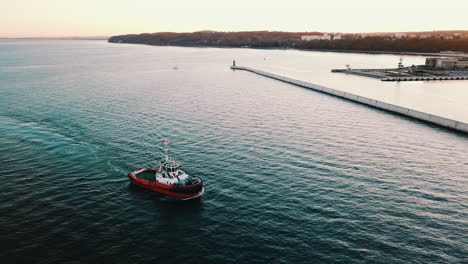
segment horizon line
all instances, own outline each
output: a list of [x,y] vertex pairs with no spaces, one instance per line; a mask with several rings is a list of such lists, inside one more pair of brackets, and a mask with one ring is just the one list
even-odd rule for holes
[[394,31],[375,31],[353,32],[329,31],[295,31],[273,30],[268,30],[264,29],[262,30],[246,30],[230,31],[208,30],[184,31],[166,31],[148,32],[132,33],[128,33],[108,35],[96,35],[62,36],[32,36],[16,37],[12,37],[0,36],[0,39],[50,39],[83,38],[109,38],[113,36],[119,35],[138,34],[143,34],[166,33],[184,33],[209,32],[224,32],[228,33],[237,32],[277,32],[300,33],[318,32],[321,33],[332,33],[355,34],[364,34],[387,33],[420,33],[427,32],[454,31],[464,31],[468,32],[468,29],[448,29],[446,30],[442,29],[426,30]]

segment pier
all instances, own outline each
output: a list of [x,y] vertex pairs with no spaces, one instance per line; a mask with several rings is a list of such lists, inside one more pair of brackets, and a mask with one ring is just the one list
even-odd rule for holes
[[385,78],[381,78],[381,81],[425,81],[444,80],[468,80],[468,76],[445,76],[441,77],[433,76],[431,77],[397,77]]
[[[398,69],[332,69],[331,72],[339,73],[343,73],[361,76],[378,79],[382,81],[426,81],[449,80],[468,80],[468,75],[448,76],[396,76],[392,77],[385,74],[387,72],[393,71],[394,72],[398,72]],[[403,74],[406,75],[408,74]]]
[[468,134],[468,124],[458,121],[438,116],[407,108],[387,103],[361,96],[330,88],[306,82],[283,76],[262,71],[247,67],[235,66],[231,66],[231,69],[248,71],[259,75],[291,84],[316,91],[335,96],[347,100],[355,102],[386,111],[405,116],[440,126],[446,128],[454,130]]

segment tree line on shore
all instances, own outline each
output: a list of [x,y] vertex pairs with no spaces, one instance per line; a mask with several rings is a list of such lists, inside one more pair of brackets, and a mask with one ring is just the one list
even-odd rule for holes
[[345,34],[341,39],[329,40],[301,40],[301,36],[315,34],[320,34],[317,32],[281,32],[259,31],[229,32],[203,31],[189,33],[175,33],[169,32],[134,34],[114,36],[107,40],[112,43],[129,43],[153,45],[190,46],[231,47],[274,48],[280,48],[311,49],[341,50],[401,52],[425,52],[434,53],[442,51],[451,51],[468,52],[468,39],[467,35],[456,36],[452,38],[448,39],[435,34],[425,38],[405,37],[380,36],[378,35],[364,36],[357,34]]

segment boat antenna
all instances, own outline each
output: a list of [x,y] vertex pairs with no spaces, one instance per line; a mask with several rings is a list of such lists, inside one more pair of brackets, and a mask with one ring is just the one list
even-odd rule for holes
[[168,162],[169,162],[170,158],[169,157],[169,146],[168,148],[169,141],[165,139],[164,139],[160,142],[163,144],[163,148],[165,152],[165,161]]

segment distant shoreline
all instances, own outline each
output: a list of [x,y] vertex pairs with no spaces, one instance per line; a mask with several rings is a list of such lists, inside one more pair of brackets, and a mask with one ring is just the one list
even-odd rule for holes
[[[114,43],[128,43],[161,46],[200,47],[243,48],[272,49],[289,49],[309,51],[378,54],[387,54],[429,56],[468,56],[468,46],[468,31],[452,32],[444,31],[408,34],[397,34],[375,35],[308,32],[247,31],[233,32],[199,31],[200,32],[184,33],[165,32],[119,35],[110,37],[107,42]],[[453,52],[447,54],[447,51]]]
[[468,56],[468,54],[454,54],[434,53],[413,52],[401,52],[381,51],[372,51],[352,50],[327,50],[321,49],[323,50],[317,49],[298,49],[296,50],[310,51],[331,52],[353,53],[376,54],[380,54],[397,55],[402,55],[423,56],[431,56],[452,57],[459,57]]
[[162,45],[139,43],[132,43],[120,42],[122,43],[108,42],[114,44],[122,44],[143,45],[161,47],[175,47],[198,48],[211,48],[234,49],[249,49],[272,50],[290,50],[307,51],[324,52],[347,53],[371,54],[376,55],[400,55],[423,56],[450,57],[461,57],[468,56],[468,54],[452,54],[434,53],[412,52],[403,52],[381,51],[374,51],[352,50],[343,50],[321,49],[305,49],[286,47],[242,47],[220,46],[212,46],[190,45]]
[[249,49],[272,50],[288,50],[309,51],[324,52],[347,53],[369,54],[380,55],[401,55],[422,56],[445,57],[464,57],[468,56],[468,53],[462,54],[431,53],[417,52],[406,52],[384,51],[358,50],[325,49],[306,49],[286,47],[244,47],[222,46],[200,45],[162,45],[141,43],[115,42],[109,42],[109,37],[42,37],[44,38],[38,37],[12,38],[1,38],[0,36],[0,40],[105,40],[109,43],[116,44],[128,44],[143,45],[165,47],[181,47],[204,48],[242,49]]
[[110,37],[102,36],[92,36],[88,37],[15,37],[11,38],[7,37],[0,37],[0,40],[108,40],[109,38]]

